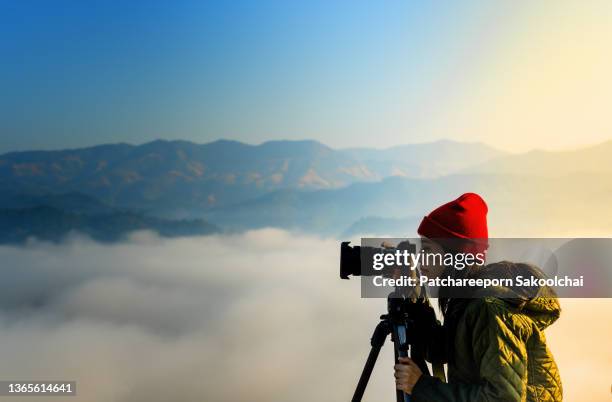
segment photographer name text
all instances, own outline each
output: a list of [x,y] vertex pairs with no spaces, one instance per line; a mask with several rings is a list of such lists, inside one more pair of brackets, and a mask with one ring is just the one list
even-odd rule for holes
[[372,282],[375,286],[380,287],[407,286],[411,287],[416,286],[443,287],[477,287],[481,288],[496,287],[540,287],[544,286],[555,287],[584,287],[584,276],[574,278],[567,276],[556,276],[548,278],[540,278],[532,276],[525,277],[520,275],[513,278],[454,278],[449,276],[445,277],[429,278],[423,274],[418,277],[413,277],[404,275],[397,278],[388,278],[381,275],[372,277]]

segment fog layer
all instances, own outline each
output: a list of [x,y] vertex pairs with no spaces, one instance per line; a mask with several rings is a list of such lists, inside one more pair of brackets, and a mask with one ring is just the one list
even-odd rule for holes
[[[65,398],[69,401],[162,401],[332,401],[349,400],[368,351],[370,334],[385,306],[384,299],[361,300],[358,280],[342,281],[338,278],[338,243],[334,241],[266,229],[242,234],[162,240],[151,233],[138,233],[120,245],[106,245],[75,237],[58,246],[34,242],[22,247],[0,247],[3,275],[0,287],[0,380],[77,380],[78,397]],[[549,344],[559,363],[567,400],[608,400],[611,350],[607,346],[610,335],[609,310],[612,305],[608,300],[563,300],[563,317],[548,331]],[[386,344],[364,400],[393,400],[394,396],[390,344]]]

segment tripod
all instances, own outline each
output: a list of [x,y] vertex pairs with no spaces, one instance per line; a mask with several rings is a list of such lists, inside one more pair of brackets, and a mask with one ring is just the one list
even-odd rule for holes
[[[406,357],[410,354],[412,359],[419,367],[425,376],[430,374],[424,358],[425,355],[423,347],[416,341],[414,324],[410,319],[408,312],[409,308],[409,303],[416,303],[423,302],[423,299],[414,300],[407,298],[397,289],[388,295],[387,302],[387,307],[388,313],[380,317],[380,321],[374,331],[371,340],[371,349],[365,364],[361,375],[353,396],[352,402],[360,402],[362,398],[380,351],[388,334],[391,334],[391,338],[394,344],[394,357],[397,365],[399,357]],[[397,402],[410,402],[411,397],[400,390],[396,390],[396,398]]]

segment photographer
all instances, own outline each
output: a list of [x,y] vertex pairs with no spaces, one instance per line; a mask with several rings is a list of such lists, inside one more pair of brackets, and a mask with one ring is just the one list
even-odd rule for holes
[[[440,288],[439,305],[444,317],[444,325],[437,323],[432,307],[428,307],[428,317],[420,323],[426,333],[428,360],[448,363],[448,382],[422,374],[418,366],[409,358],[400,358],[399,364],[395,365],[396,388],[412,395],[412,402],[547,401],[562,401],[561,379],[553,357],[547,347],[543,330],[557,320],[561,309],[553,291],[547,287],[526,293],[516,289],[497,289],[495,294],[485,293],[485,289],[474,289],[470,298],[454,297],[451,288]],[[452,249],[436,239],[456,239],[465,247],[486,249],[488,236],[486,217],[487,205],[478,194],[467,193],[455,200],[439,207],[423,219],[418,230],[422,238],[422,246],[432,252],[460,252],[454,242]],[[465,277],[485,277],[493,271],[514,275],[519,271],[534,273],[537,269],[529,265],[504,262],[481,267],[468,267],[460,271],[455,269],[436,266],[421,266],[421,273],[431,278],[450,275]]]

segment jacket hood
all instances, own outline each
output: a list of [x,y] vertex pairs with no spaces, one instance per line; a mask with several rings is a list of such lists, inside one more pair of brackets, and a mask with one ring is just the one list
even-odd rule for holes
[[[530,317],[542,331],[553,323],[559,318],[561,310],[559,301],[555,292],[551,287],[545,286],[526,287],[528,286],[501,286],[476,289],[473,297],[494,297],[502,300],[511,307]],[[503,262],[490,264],[480,269],[472,271],[469,276],[477,278],[510,278],[515,280],[517,276],[542,278],[546,277],[544,273],[534,265],[522,263]]]

